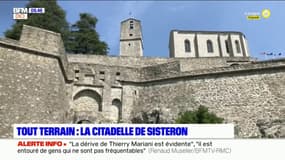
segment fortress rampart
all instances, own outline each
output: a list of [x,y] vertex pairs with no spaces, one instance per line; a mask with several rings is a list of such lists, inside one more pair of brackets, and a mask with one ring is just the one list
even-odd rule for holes
[[284,137],[285,105],[285,59],[257,62],[247,57],[173,58],[132,57],[122,56],[114,57],[104,56],[76,55],[66,54],[59,34],[29,26],[24,26],[20,41],[5,39],[0,40],[0,136],[5,137],[11,137],[13,124],[18,123],[80,123],[84,121],[92,123],[116,123],[120,122],[133,123],[173,123],[178,114],[183,111],[196,109],[199,105],[205,105],[212,112],[225,119],[224,123],[234,123],[236,127],[236,137],[261,137],[265,136]]

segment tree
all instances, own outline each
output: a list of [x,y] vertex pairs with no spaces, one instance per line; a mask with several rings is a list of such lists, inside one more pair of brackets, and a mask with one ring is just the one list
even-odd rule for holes
[[65,18],[66,15],[64,10],[61,9],[58,5],[56,0],[32,0],[25,6],[28,8],[33,8],[31,7],[38,8],[45,8],[45,13],[43,14],[29,14],[27,20],[16,20],[16,22],[12,27],[12,29],[8,30],[5,32],[5,36],[8,38],[19,40],[20,38],[22,28],[23,24],[24,24],[41,28],[53,31],[61,34],[64,42],[66,42],[69,33],[68,24]]
[[10,29],[5,32],[5,36],[8,38],[19,40],[21,33],[23,24],[37,27],[45,29],[59,33],[61,33],[64,44],[66,51],[72,53],[93,54],[97,54],[106,55],[108,50],[107,44],[99,40],[99,36],[95,29],[98,19],[89,14],[85,13],[80,14],[80,20],[75,23],[72,27],[70,32],[68,23],[65,18],[66,16],[65,11],[61,9],[56,0],[32,0],[25,6],[28,8],[45,8],[45,14],[29,14],[28,19],[26,20],[16,20],[16,23]]
[[223,122],[223,118],[218,117],[214,114],[207,111],[209,110],[204,106],[199,106],[198,110],[194,111],[187,111],[183,113],[182,112],[176,120],[176,123],[181,124],[198,123],[221,123]]
[[96,28],[97,18],[87,13],[81,13],[80,16],[80,20],[78,21],[73,25],[72,24],[71,33],[68,42],[68,48],[66,48],[68,52],[78,54],[78,53],[87,54],[93,54],[106,55],[108,50],[108,47],[106,43],[102,41],[100,41],[99,36],[95,29]]

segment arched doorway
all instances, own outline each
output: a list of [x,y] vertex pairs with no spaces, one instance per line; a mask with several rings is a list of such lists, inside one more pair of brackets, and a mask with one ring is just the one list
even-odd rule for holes
[[76,123],[78,124],[91,124],[92,122],[88,120],[81,120]]
[[81,124],[88,123],[96,123],[102,119],[102,116],[100,112],[102,112],[102,99],[101,97],[96,91],[87,89],[88,90],[83,90],[77,93],[73,98],[73,103],[72,108],[74,115],[73,120],[74,118],[73,123]]
[[73,99],[73,110],[76,111],[86,111],[97,112],[101,112],[102,110],[102,99],[100,95],[95,91],[91,90],[82,90],[75,95]]
[[110,119],[111,119],[116,122],[120,122],[120,121],[122,117],[122,104],[120,100],[118,99],[114,99],[112,102],[112,106],[110,110]]

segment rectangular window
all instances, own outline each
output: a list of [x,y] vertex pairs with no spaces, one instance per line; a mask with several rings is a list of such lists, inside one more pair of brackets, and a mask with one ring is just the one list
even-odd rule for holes
[[207,40],[207,49],[208,53],[213,53],[213,45],[211,40]]
[[225,40],[226,52],[229,53],[230,53],[229,41],[227,40]]
[[105,72],[104,71],[100,71],[99,74],[99,79],[103,81],[105,80]]
[[116,77],[115,78],[116,80],[120,80],[120,77],[121,73],[120,72],[116,72]]
[[237,53],[241,53],[241,51],[239,41],[236,40],[235,42]]
[[75,70],[75,81],[78,81],[80,76],[80,75],[79,71],[80,73],[79,69],[75,69],[74,72]]
[[188,39],[184,41],[185,52],[191,52],[191,50],[190,41]]

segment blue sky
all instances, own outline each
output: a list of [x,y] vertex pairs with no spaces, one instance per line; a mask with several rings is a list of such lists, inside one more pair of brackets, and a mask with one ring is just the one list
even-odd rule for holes
[[[130,17],[129,14],[131,11],[133,17],[142,21],[144,48],[144,55],[154,57],[168,57],[168,44],[169,34],[172,29],[189,30],[231,31],[241,31],[246,35],[249,45],[251,56],[261,59],[280,58],[280,56],[264,56],[260,52],[272,52],[277,54],[283,52],[282,57],[285,57],[285,45],[284,41],[285,33],[285,23],[284,19],[285,15],[285,1],[268,2],[240,1],[185,1],[62,1],[57,2],[67,12],[67,19],[69,23],[73,23],[79,19],[79,13],[86,12],[90,13],[98,18],[97,30],[101,39],[108,43],[110,50],[110,55],[118,55],[119,51],[119,40],[120,22]],[[7,30],[13,24],[12,15],[12,7],[24,7],[27,2],[23,1],[14,2],[8,1],[0,1],[0,36],[3,37],[3,32]],[[264,9],[270,9],[272,15],[267,19],[252,21],[246,19],[245,12],[260,12]]]

